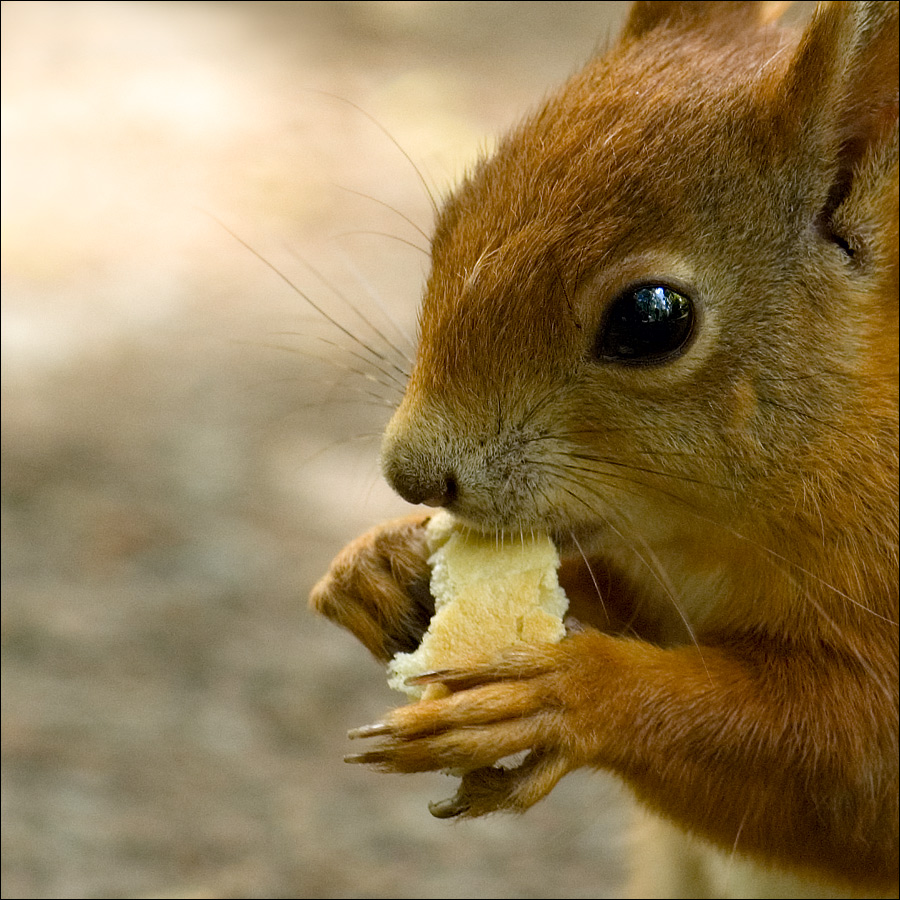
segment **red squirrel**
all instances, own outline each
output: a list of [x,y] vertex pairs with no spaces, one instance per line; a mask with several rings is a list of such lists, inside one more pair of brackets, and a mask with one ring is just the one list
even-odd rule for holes
[[[820,880],[838,893],[896,893],[898,880],[898,3],[821,3],[800,28],[777,22],[772,4],[735,2],[635,2],[620,37],[480,159],[438,212],[419,323],[419,344],[406,392],[383,437],[382,468],[389,483],[410,503],[446,508],[471,527],[504,539],[536,532],[551,534],[563,560],[559,575],[578,625],[557,645],[515,646],[487,665],[432,674],[452,690],[448,697],[401,706],[354,735],[368,740],[351,759],[394,772],[464,769],[458,794],[432,810],[439,816],[472,816],[531,807],[570,771],[588,766],[617,774],[641,803],[691,838],[768,868]],[[427,511],[374,528],[344,549],[310,597],[313,607],[349,630],[381,661],[416,646],[432,614],[424,533]],[[493,764],[524,751],[524,762],[510,769]]]

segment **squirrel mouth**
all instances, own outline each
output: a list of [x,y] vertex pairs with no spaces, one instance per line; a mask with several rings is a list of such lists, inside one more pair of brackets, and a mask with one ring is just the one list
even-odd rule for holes
[[531,538],[541,535],[549,536],[557,550],[561,561],[572,560],[583,560],[595,548],[599,535],[598,527],[561,526],[542,522],[529,522],[517,521],[510,525],[500,524],[495,521],[486,521],[482,517],[468,515],[450,507],[450,511],[464,525],[481,535],[493,540],[497,546],[504,546],[521,542],[525,538]]

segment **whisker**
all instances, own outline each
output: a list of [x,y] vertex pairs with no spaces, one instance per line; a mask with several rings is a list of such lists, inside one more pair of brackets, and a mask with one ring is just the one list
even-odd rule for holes
[[328,322],[349,338],[358,346],[386,365],[394,366],[387,357],[361,339],[331,315],[302,290],[275,265],[243,239],[214,216],[211,216],[230,236],[238,242],[287,285],[313,309]]
[[569,288],[565,281],[559,261],[551,245],[550,250],[550,254],[556,280],[559,285],[564,297],[570,317],[580,332],[582,327],[576,315],[575,308],[574,299],[570,294]]
[[336,235],[337,238],[361,235],[377,236],[387,238],[399,242],[416,250],[430,259],[430,252],[412,241],[391,233],[375,230],[365,230],[362,229],[343,232]]
[[825,419],[813,415],[801,409],[789,406],[769,398],[758,396],[760,402],[780,410],[824,426],[854,442],[860,441],[857,437],[844,430]]
[[666,490],[657,485],[649,484],[644,480],[636,478],[629,478],[624,472],[616,471],[598,473],[596,469],[564,463],[545,461],[541,465],[554,468],[558,471],[568,471],[592,475],[602,474],[604,478],[615,480],[619,484],[624,483],[633,485],[641,489],[641,491],[632,491],[634,495],[639,496],[642,491],[650,490],[659,496],[682,503],[688,502],[682,497]]
[[[609,517],[601,514],[604,523],[613,531],[644,565],[649,573],[662,589],[685,626],[687,633],[703,661],[702,650],[690,622],[684,613],[678,601],[674,587],[656,555],[649,546],[646,541],[639,533],[635,531],[635,536],[649,554],[649,559],[640,552],[625,536],[616,526]],[[572,497],[586,506],[593,515],[599,513],[586,500],[562,484],[562,489]],[[621,510],[613,505],[608,498],[597,493],[595,496],[614,510],[620,519],[625,519]]]
[[388,131],[386,127],[367,111],[349,99],[324,91],[317,91],[321,94],[344,103],[354,109],[378,128],[388,139],[407,161],[413,170],[424,190],[434,213],[438,214],[439,208],[434,195],[425,177],[410,155],[393,135]]
[[[554,392],[548,390],[544,392],[544,396],[539,400],[531,404],[526,414],[519,422],[519,427],[523,428],[530,424],[533,419],[544,409],[544,407],[555,400],[556,396]],[[548,434],[542,434],[529,437],[528,442],[536,441],[548,438],[552,436]]]
[[[605,480],[611,478],[617,482],[617,490],[638,495],[648,490],[675,502],[681,510],[700,521],[710,524],[726,532],[732,537],[747,544],[770,559],[780,571],[794,578],[798,575],[807,578],[867,614],[894,627],[899,623],[880,613],[802,565],[763,543],[742,533],[724,522],[703,514],[683,497],[662,490],[651,484],[626,477],[613,472],[597,472],[577,466],[578,475],[592,474]],[[612,506],[610,499],[601,489],[579,480],[569,479],[569,483],[588,491],[608,506]],[[805,596],[832,628],[838,637],[841,633],[840,628],[810,593]],[[568,477],[569,467],[564,463],[545,463],[547,467]],[[583,504],[589,506],[585,501],[563,485],[564,490]],[[623,487],[623,482],[641,489],[630,491]],[[608,516],[600,514],[604,521],[608,523]]]
[[660,469],[653,469],[624,462],[610,457],[579,453],[569,453],[571,457],[587,462],[596,462],[637,472],[676,479],[683,482],[712,488],[731,493],[741,493],[737,488],[706,481],[679,473],[668,472]]
[[[331,355],[325,356],[317,354],[306,348],[268,342],[234,339],[230,343],[300,355],[307,359],[328,365],[335,370],[358,377],[367,382],[378,385],[394,395],[398,392],[402,395],[403,385],[388,376],[388,380],[383,380],[375,376],[370,370],[373,366],[371,361],[323,337],[316,336],[319,342],[338,349],[342,353],[361,360],[367,368],[365,370],[354,367],[342,362]],[[267,384],[281,384],[302,379],[300,375],[290,375],[283,378],[269,379],[258,382],[256,388]],[[395,408],[396,402],[384,396],[367,391],[365,393],[377,400],[380,405],[384,405],[391,409]],[[352,389],[359,394],[360,388],[354,383]],[[309,404],[309,408],[313,408],[316,404]],[[337,382],[331,386],[337,387]],[[295,334],[288,331],[288,335]],[[382,371],[375,367],[375,371]],[[346,390],[345,383],[342,388]]]
[[[356,396],[336,400],[332,398],[327,399],[322,398],[302,404],[291,403],[291,410],[299,410],[320,409],[325,406],[370,404],[391,410],[395,409],[395,404],[378,394],[358,388],[354,385],[351,389]],[[271,378],[247,384],[243,389],[248,392],[254,392],[264,387],[305,382],[304,377],[297,375],[292,375],[279,378]],[[344,394],[348,389],[346,385],[338,382],[333,382],[327,385],[328,389],[335,390],[339,388]]]
[[[338,350],[358,360],[382,375],[386,381],[375,378],[371,373],[344,365],[330,357],[314,357],[320,361],[326,362],[334,367],[343,369],[358,375],[368,380],[374,381],[393,391],[398,390],[401,395],[405,387],[405,381],[401,381],[391,370],[378,365],[373,361],[350,349],[346,348],[327,338],[320,336],[315,336],[319,342]],[[269,348],[311,356],[312,354],[299,348],[276,344],[269,344]],[[273,332],[273,336],[290,337],[307,337],[299,332],[284,331],[286,332]]]
[[[382,341],[384,346],[394,352],[400,360],[408,364],[409,360],[407,354],[380,330],[368,315],[367,315],[313,265],[292,248],[288,248],[288,252],[341,301],[346,306]],[[401,366],[384,358],[386,362],[401,375],[404,381],[408,378],[408,372]],[[397,327],[392,318],[382,306],[382,311],[402,336],[404,340],[408,340],[407,336]],[[373,348],[368,348],[371,353]]]
[[396,319],[376,289],[362,273],[349,255],[342,253],[342,258],[347,269],[362,287],[370,301],[375,304],[387,320],[410,349],[410,353],[405,352],[402,348],[396,346],[392,342],[388,342],[407,366],[411,366],[417,342],[406,331]]
[[[634,529],[631,522],[621,511],[617,510],[620,516],[629,521],[629,526],[633,535],[640,543],[649,557],[650,562],[632,546],[632,550],[644,564],[648,566],[648,570],[662,587],[678,615],[682,621],[692,642],[696,648],[709,678],[711,677],[702,654],[701,646],[690,622],[679,603],[677,592],[664,567],[650,545],[638,530]],[[625,537],[615,527],[611,526],[624,541]]]
[[[347,192],[368,200],[385,208],[401,218],[423,237],[430,246],[431,239],[427,232],[423,229],[409,217],[395,207],[378,198],[360,191],[338,185],[338,188]],[[430,257],[430,251],[424,251]],[[423,249],[418,247],[417,249]]]
[[604,615],[608,624],[612,621],[606,607],[602,592],[592,567],[574,532],[570,532],[570,537],[578,551],[587,569],[594,587]]
[[784,374],[772,375],[760,373],[756,376],[760,382],[779,384],[804,381],[828,377],[841,379],[846,381],[850,381],[850,376],[846,372],[836,369],[822,369],[815,372],[806,372],[798,374]]
[[[380,398],[373,394],[361,394],[357,397],[338,400],[331,399],[327,401],[327,407],[370,405],[383,408],[387,410],[394,410],[394,405]],[[292,411],[304,411],[324,408],[326,402],[319,400],[306,403],[298,404],[292,406]]]
[[325,453],[333,453],[336,448],[359,442],[367,442],[375,440],[380,440],[381,432],[378,432],[361,432],[345,437],[333,440],[308,455],[301,458],[299,462],[300,466],[307,466],[314,462]]

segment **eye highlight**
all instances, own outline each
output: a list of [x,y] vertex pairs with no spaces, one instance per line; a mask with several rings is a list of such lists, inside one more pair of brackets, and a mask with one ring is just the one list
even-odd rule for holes
[[693,332],[695,323],[695,308],[690,298],[670,286],[661,284],[645,284],[629,288],[620,294],[609,307],[595,338],[593,353],[596,359],[629,364],[656,364],[664,362],[676,355],[688,342]]

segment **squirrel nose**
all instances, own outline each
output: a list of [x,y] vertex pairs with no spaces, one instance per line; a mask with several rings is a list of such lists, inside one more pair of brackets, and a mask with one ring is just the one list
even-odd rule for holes
[[436,475],[424,475],[420,473],[401,470],[388,472],[388,479],[391,485],[402,498],[413,504],[422,504],[432,507],[449,507],[457,497],[458,491],[458,485],[455,477],[451,472],[446,472]]
[[445,418],[439,411],[418,408],[413,395],[408,393],[386,428],[382,441],[381,464],[383,475],[392,488],[404,499],[414,505],[422,504],[432,507],[451,507],[459,500],[460,488],[452,441],[437,424]]

